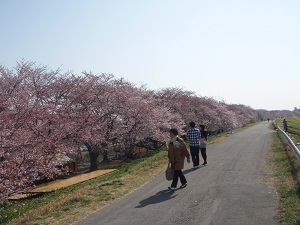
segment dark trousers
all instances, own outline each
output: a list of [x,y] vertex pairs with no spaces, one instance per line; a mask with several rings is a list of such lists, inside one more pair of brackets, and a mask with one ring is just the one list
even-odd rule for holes
[[199,166],[199,154],[200,146],[190,146],[190,151],[193,164],[194,168],[196,166]]
[[206,148],[200,148],[202,157],[204,161],[204,163],[207,163],[207,159]]
[[182,170],[174,170],[173,180],[171,186],[172,187],[177,187],[178,179],[179,177],[182,184],[188,183],[187,182],[187,181],[183,173],[182,174]]

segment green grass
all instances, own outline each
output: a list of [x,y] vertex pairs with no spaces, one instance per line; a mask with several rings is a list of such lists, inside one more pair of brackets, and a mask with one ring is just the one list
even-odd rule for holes
[[271,156],[269,160],[271,165],[272,177],[274,177],[275,183],[275,187],[277,191],[279,200],[279,215],[281,224],[294,225],[300,225],[300,184],[299,179],[300,171],[298,163],[292,152],[286,144],[281,141],[280,137],[276,132],[272,136],[272,149]]
[[291,117],[293,118],[289,118],[287,119],[288,123],[289,130],[291,130],[293,132],[300,134],[300,117]]
[[[290,136],[294,142],[295,144],[300,143],[300,117],[293,117],[289,118],[286,118],[288,125],[288,132],[290,132]],[[283,129],[283,118],[278,118],[280,119],[276,119],[276,122],[278,126],[282,129]]]

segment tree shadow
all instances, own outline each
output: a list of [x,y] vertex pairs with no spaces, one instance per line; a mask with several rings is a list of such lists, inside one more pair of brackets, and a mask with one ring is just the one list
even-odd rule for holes
[[175,196],[174,193],[176,192],[168,190],[162,190],[164,191],[160,191],[154,195],[147,198],[139,202],[139,205],[134,208],[142,208],[152,204],[155,204],[169,200],[177,196],[177,193]]

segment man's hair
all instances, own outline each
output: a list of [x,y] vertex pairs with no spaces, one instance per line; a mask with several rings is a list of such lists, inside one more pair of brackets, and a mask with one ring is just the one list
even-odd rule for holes
[[195,127],[195,123],[193,121],[189,123],[190,127],[193,128]]
[[172,128],[172,130],[171,128],[169,132],[175,135],[175,136],[178,135],[178,130],[174,128]]

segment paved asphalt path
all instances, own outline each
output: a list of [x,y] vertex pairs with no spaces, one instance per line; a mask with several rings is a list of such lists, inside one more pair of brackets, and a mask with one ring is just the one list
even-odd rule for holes
[[219,225],[267,225],[276,224],[275,218],[277,205],[274,194],[262,181],[265,175],[263,171],[265,164],[265,155],[270,145],[270,135],[273,131],[267,127],[270,125],[265,121],[259,124],[240,132],[232,134],[231,137],[220,143],[209,146],[207,150],[208,156],[208,165],[200,168],[196,170],[192,169],[192,164],[185,163],[184,173],[187,179],[188,183],[187,187],[173,192],[166,189],[171,183],[165,180],[163,173],[150,182],[123,198],[112,203],[103,209],[76,223],[76,225],[94,225],[98,224],[109,225],[200,225],[206,225],[210,224]]

